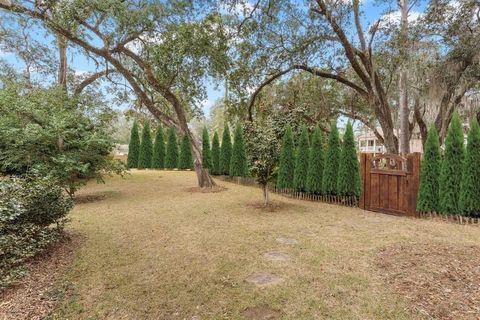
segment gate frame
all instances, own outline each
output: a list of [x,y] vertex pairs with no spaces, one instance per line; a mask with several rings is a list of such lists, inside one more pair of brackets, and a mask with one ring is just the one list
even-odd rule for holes
[[[416,207],[420,176],[421,153],[416,152],[414,153],[408,154],[406,158],[393,154],[383,154],[376,156],[370,153],[361,153],[360,155],[362,190],[359,207],[365,210],[374,211],[390,214],[401,215],[416,216]],[[371,173],[376,174],[380,174],[400,176],[405,176],[405,180],[406,184],[402,202],[407,204],[405,210],[394,210],[386,208],[371,208],[370,199],[371,201]],[[381,169],[373,167],[373,161],[381,159],[396,159],[401,161],[403,168],[394,170],[390,169]],[[378,188],[382,188],[381,184]]]

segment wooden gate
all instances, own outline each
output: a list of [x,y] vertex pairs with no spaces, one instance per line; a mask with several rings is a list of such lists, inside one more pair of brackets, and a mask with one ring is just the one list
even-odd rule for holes
[[417,194],[419,185],[420,159],[420,153],[415,153],[409,154],[406,158],[398,155],[390,154],[372,155],[374,154],[361,153],[362,194],[360,198],[360,206],[362,209],[387,213],[401,215],[415,215]]

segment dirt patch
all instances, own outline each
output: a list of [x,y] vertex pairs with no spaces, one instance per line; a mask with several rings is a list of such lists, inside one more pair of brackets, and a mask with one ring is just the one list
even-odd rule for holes
[[284,281],[284,279],[280,277],[270,273],[266,272],[257,272],[259,273],[254,273],[248,276],[245,280],[248,283],[254,284],[261,287],[265,286],[274,285],[280,283]]
[[0,319],[42,319],[49,314],[56,304],[69,290],[65,288],[61,289],[55,288],[55,284],[62,276],[71,264],[78,248],[82,242],[82,236],[74,234],[67,234],[62,240],[43,253],[38,255],[28,262],[26,266],[28,273],[25,277],[21,279],[12,286],[0,294]]
[[480,319],[480,246],[456,246],[440,243],[427,244],[404,245],[398,244],[384,248],[378,255],[376,259],[376,264],[386,282],[393,287],[395,291],[410,301],[412,310],[428,318],[441,319]]
[[242,313],[242,315],[245,319],[254,320],[266,320],[275,319],[279,318],[280,314],[280,311],[271,308],[265,305],[264,305],[259,306],[246,308]]
[[295,206],[292,204],[279,201],[270,201],[268,205],[266,206],[265,206],[263,201],[254,201],[256,202],[251,202],[246,205],[249,208],[253,208],[253,209],[265,212],[276,212],[284,210],[290,209]]
[[75,196],[74,200],[75,204],[93,203],[94,202],[105,200],[107,196],[106,194],[88,194],[84,195],[81,195]]
[[213,186],[212,188],[208,188],[194,187],[186,188],[185,191],[191,193],[217,193],[222,192],[228,190],[228,189],[222,186],[216,185],[218,186]]

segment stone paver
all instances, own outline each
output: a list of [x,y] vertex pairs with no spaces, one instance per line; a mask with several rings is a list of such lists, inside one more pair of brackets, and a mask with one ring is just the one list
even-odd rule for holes
[[280,252],[270,251],[272,252],[267,252],[263,254],[263,257],[267,260],[279,262],[285,262],[290,260],[290,256],[287,254]]
[[259,273],[254,273],[248,276],[245,280],[248,283],[254,284],[258,286],[267,286],[276,284],[280,283],[284,281],[284,279],[280,277],[270,273],[264,272],[257,272]]

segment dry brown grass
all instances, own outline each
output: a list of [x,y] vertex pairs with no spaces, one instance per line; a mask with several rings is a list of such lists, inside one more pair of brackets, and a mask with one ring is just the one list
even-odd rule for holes
[[[80,193],[84,195],[108,194],[102,201],[82,203],[76,206],[72,215],[71,229],[84,235],[86,239],[71,270],[64,281],[74,288],[74,294],[58,308],[52,318],[59,319],[241,319],[255,307],[271,309],[283,319],[417,319],[425,316],[411,307],[411,301],[385,279],[385,270],[376,263],[379,252],[390,246],[446,242],[454,248],[480,244],[480,228],[448,224],[443,222],[409,219],[331,205],[295,200],[272,195],[273,202],[288,204],[275,212],[265,212],[247,205],[262,198],[260,189],[219,182],[229,189],[219,193],[184,192],[196,184],[194,172],[135,171],[125,179],[113,178],[103,185],[91,184]],[[268,272],[283,278],[280,284],[259,288],[244,281],[248,275],[260,272]],[[277,251],[290,255],[289,261],[280,263],[263,259],[263,253]],[[297,245],[281,244],[275,240],[280,237],[296,239]]]

